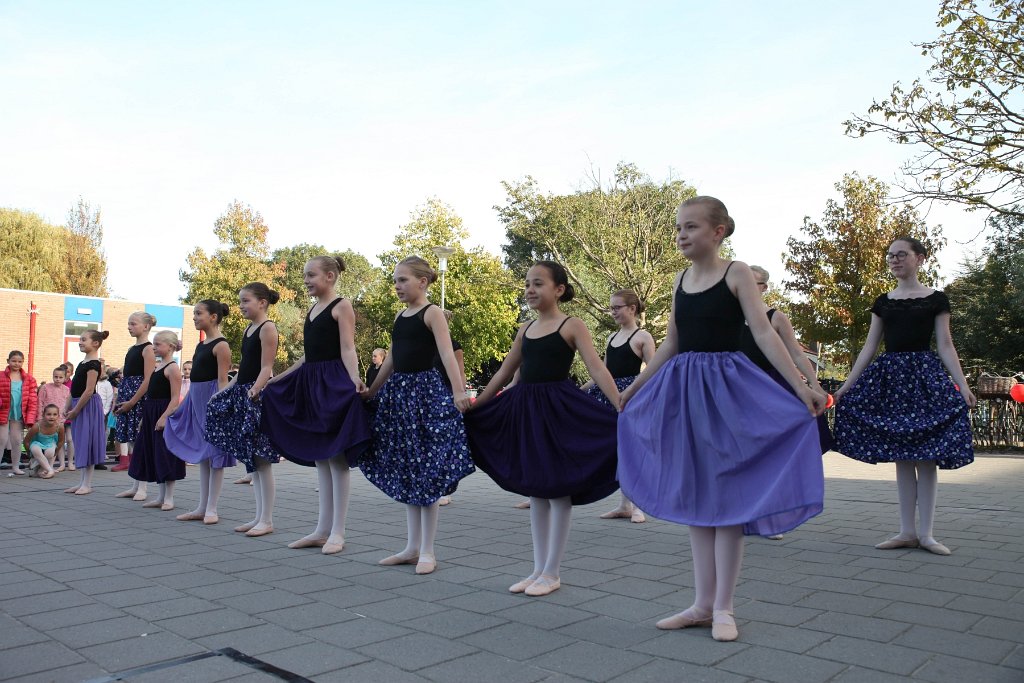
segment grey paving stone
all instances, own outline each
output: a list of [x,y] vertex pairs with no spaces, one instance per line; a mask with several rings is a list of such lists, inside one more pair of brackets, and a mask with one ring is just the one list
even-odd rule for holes
[[[438,604],[488,614],[492,614],[500,610],[519,605],[524,601],[533,599],[522,595],[515,595],[508,593],[506,588],[504,592],[493,590],[481,590],[441,600]],[[561,590],[567,590],[564,586]]]
[[742,642],[753,645],[757,645],[767,648],[796,653],[804,653],[816,646],[833,638],[832,634],[795,627],[785,626],[777,624],[760,622],[747,622],[742,625]]
[[821,610],[802,607],[774,604],[752,600],[737,608],[736,616],[745,619],[787,626],[798,626],[823,613]]
[[902,621],[908,623],[965,631],[982,618],[979,614],[956,610],[952,607],[952,603],[946,607],[940,608],[903,602],[894,602],[877,612],[875,616],[895,621]]
[[149,631],[149,625],[146,621],[130,616],[123,616],[103,621],[91,621],[87,623],[55,629],[49,632],[52,637],[75,650],[94,645],[137,637]]
[[325,603],[314,602],[310,604],[259,613],[260,619],[277,624],[293,631],[299,631],[326,625],[359,619],[359,616],[350,611]]
[[432,614],[403,622],[404,627],[453,639],[508,623],[498,617],[454,608],[447,608],[442,611]]
[[593,613],[570,607],[556,604],[543,600],[530,600],[510,608],[494,612],[493,616],[503,619],[551,629],[555,629],[576,622],[593,618]]
[[125,590],[119,590],[96,595],[96,599],[114,607],[123,608],[131,606],[148,604],[161,601],[167,601],[185,597],[185,594],[175,590],[161,586],[150,586],[150,587]]
[[[108,672],[91,662],[83,662],[83,663],[52,669],[37,673],[18,676],[15,680],[19,683],[78,683],[89,680],[104,677]],[[0,671],[0,676],[4,675]]]
[[199,613],[153,621],[158,627],[191,638],[196,638],[222,632],[257,626],[264,623],[262,620],[232,609],[212,609]]
[[242,580],[234,580],[209,584],[193,587],[185,587],[181,589],[186,593],[206,601],[232,597],[256,594],[265,590],[264,586],[258,583]]
[[[950,609],[977,614],[1024,622],[1024,608],[1024,603],[1002,600],[995,600],[978,596],[962,595],[953,599],[947,606]],[[1024,629],[1024,623],[1020,625]]]
[[671,681],[684,681],[688,683],[743,683],[749,680],[747,676],[741,676],[724,671],[678,661],[666,660],[662,659],[653,661],[616,678],[612,679],[613,683],[665,683]]
[[190,596],[186,596],[167,600],[149,602],[123,607],[124,611],[152,622],[165,619],[201,613],[217,607],[209,601]]
[[950,630],[915,625],[902,634],[893,643],[934,653],[939,653],[972,660],[998,664],[1013,650],[1014,644],[1008,641]]
[[368,618],[361,618],[309,629],[302,632],[303,634],[326,643],[334,645],[339,645],[349,648],[356,648],[381,641],[393,639],[411,633],[409,629]]
[[836,636],[836,637],[810,650],[806,654],[823,659],[851,664],[895,674],[908,676],[931,658],[931,653],[912,649],[889,643],[882,645],[861,639]]
[[58,590],[44,594],[3,600],[3,609],[7,614],[17,617],[34,614],[46,613],[58,610],[73,608],[95,604],[95,600],[76,591],[66,590]]
[[880,642],[890,642],[910,627],[907,623],[894,622],[880,617],[865,617],[834,612],[827,612],[816,617],[803,624],[803,628],[822,631],[833,634],[850,636]]
[[260,659],[287,671],[307,677],[315,677],[325,672],[338,670],[371,661],[369,657],[353,651],[317,642],[279,650],[262,655]]
[[909,679],[905,676],[901,676],[886,673],[873,669],[857,666],[851,666],[837,677],[834,680],[840,683],[905,683]]
[[[718,642],[712,639],[710,628],[693,628],[667,632],[658,631],[656,636],[629,649],[657,657],[687,662],[698,665],[711,666],[751,646],[739,641],[728,643]],[[741,623],[740,632],[742,638],[743,627]]]
[[237,596],[217,599],[219,603],[249,614],[259,614],[268,611],[309,604],[313,602],[310,597],[302,596],[280,589],[270,589],[264,588],[258,592]]
[[797,602],[796,606],[810,608],[830,612],[839,612],[864,616],[870,616],[892,604],[892,601],[860,595],[855,595],[818,591]]
[[447,683],[451,681],[479,681],[492,680],[504,683],[534,683],[548,677],[551,673],[511,659],[485,652],[479,652],[429,667],[417,673],[439,683]]
[[324,602],[343,608],[350,608],[391,599],[392,595],[388,592],[361,586],[349,585],[317,593],[316,597],[317,601]]
[[364,616],[370,617],[389,622],[400,623],[427,615],[445,611],[445,607],[435,603],[399,596],[391,599],[357,606],[351,609]]
[[316,679],[318,683],[425,683],[430,680],[381,661],[371,661],[366,663],[317,675]]
[[234,680],[239,676],[247,675],[253,671],[251,667],[243,663],[234,661],[226,657],[212,657],[181,664],[171,667],[141,674],[133,675],[129,680],[133,683],[219,683],[226,680]]
[[522,661],[531,660],[540,655],[571,644],[572,639],[547,630],[519,623],[510,623],[463,637],[461,641],[465,644],[509,658]]
[[314,642],[310,636],[283,628],[275,624],[261,624],[254,626],[232,630],[219,631],[206,636],[195,638],[195,642],[210,650],[216,650],[227,647],[233,648],[254,656],[261,656],[265,653],[295,646],[309,644]]
[[843,664],[807,656],[784,652],[772,651],[755,646],[746,649],[722,661],[718,667],[728,671],[776,683],[816,683],[828,681],[846,668]]
[[643,622],[652,620],[668,611],[659,604],[622,595],[610,595],[577,605],[578,609],[627,621],[638,622]]
[[80,650],[81,654],[107,671],[116,672],[203,652],[204,648],[175,634],[163,631],[157,631],[147,635],[89,647]]
[[965,681],[985,681],[985,683],[1020,683],[1021,677],[1021,670],[1007,667],[1001,667],[939,654],[934,656],[922,669],[915,674],[916,678],[937,683],[961,683]]
[[423,633],[413,633],[384,642],[374,643],[357,648],[359,652],[377,660],[386,662],[412,672],[473,653],[473,648],[457,641]]
[[0,656],[0,678],[7,679],[19,679],[26,676],[81,663],[85,661],[81,655],[59,643],[49,642],[27,644],[17,648],[4,650]]
[[612,650],[606,647],[591,643],[575,643],[536,658],[531,663],[537,666],[593,681],[607,681],[640,667],[653,660],[650,656],[618,650]]

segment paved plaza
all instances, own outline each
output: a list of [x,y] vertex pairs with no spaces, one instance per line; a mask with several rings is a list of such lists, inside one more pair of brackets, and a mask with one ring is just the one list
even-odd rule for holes
[[1024,457],[983,456],[964,470],[940,473],[937,537],[954,551],[948,558],[918,550],[878,551],[871,546],[896,532],[897,510],[893,466],[868,466],[828,453],[826,511],[780,541],[749,538],[737,601],[738,643],[716,643],[707,629],[661,632],[653,621],[688,606],[692,598],[690,552],[685,528],[654,520],[642,525],[596,519],[613,500],[576,509],[560,590],[544,599],[509,594],[506,587],[532,570],[529,512],[511,508],[520,499],[500,490],[479,472],[463,482],[451,506],[441,510],[436,573],[417,577],[412,566],[381,568],[376,560],[404,547],[405,509],[386,498],[354,471],[346,548],[339,556],[283,547],[316,523],[315,471],[288,464],[277,466],[276,533],[253,540],[231,531],[250,518],[253,509],[251,487],[225,484],[218,525],[178,522],[173,516],[194,506],[198,487],[196,467],[175,491],[176,512],[160,512],[112,495],[128,483],[126,475],[98,471],[94,495],[73,497],[60,491],[77,480],[77,473],[63,473],[54,480],[0,477],[0,680],[35,681],[385,681],[629,682],[697,681],[1024,681]]

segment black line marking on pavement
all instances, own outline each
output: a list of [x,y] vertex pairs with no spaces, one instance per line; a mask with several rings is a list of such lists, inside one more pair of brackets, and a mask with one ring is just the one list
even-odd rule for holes
[[275,677],[288,683],[315,683],[312,680],[245,654],[233,648],[224,648],[215,651],[181,657],[176,659],[140,667],[102,677],[87,680],[85,683],[114,683],[128,680],[132,677],[152,672],[170,668],[214,657],[225,657],[261,672]]

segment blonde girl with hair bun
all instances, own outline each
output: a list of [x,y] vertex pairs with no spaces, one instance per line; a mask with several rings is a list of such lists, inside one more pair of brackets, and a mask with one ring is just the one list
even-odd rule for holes
[[[135,341],[126,354],[114,406],[115,422],[115,441],[119,462],[110,471],[121,471],[128,470],[141,418],[141,403],[148,389],[148,382],[156,363],[156,357],[149,338],[152,328],[157,322],[155,317],[144,311],[136,311],[129,316],[127,323],[128,333]],[[139,502],[144,501],[147,495],[146,482],[134,480],[130,489],[118,493],[115,497],[126,497]]]
[[160,509],[165,511],[174,510],[173,493],[175,481],[185,477],[185,463],[168,450],[163,434],[167,420],[177,407],[181,381],[180,369],[172,356],[182,348],[176,334],[169,330],[163,330],[155,335],[153,342],[153,351],[159,358],[159,362],[148,378],[146,395],[141,407],[141,415],[134,455],[130,463],[129,474],[134,480],[159,484],[159,495],[146,503],[142,507]]

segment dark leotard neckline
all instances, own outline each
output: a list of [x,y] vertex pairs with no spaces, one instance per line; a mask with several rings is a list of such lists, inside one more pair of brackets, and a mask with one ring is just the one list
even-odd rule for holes
[[613,345],[612,340],[617,336],[621,329],[614,332],[612,336],[609,339],[607,345],[610,348],[614,349],[618,349],[630,343],[631,339],[642,329],[638,327],[626,338],[625,343],[618,345]]
[[306,317],[309,322],[312,323],[320,317],[325,311],[332,310],[335,305],[343,298],[339,296],[334,299],[323,308],[319,311],[315,317],[311,317],[313,307],[311,307]]
[[527,336],[528,331],[532,325],[539,320],[534,320],[529,323],[523,333],[523,337],[532,341],[545,338],[555,334],[560,333],[560,331],[564,325],[572,316],[566,316],[559,325],[553,332],[545,334],[535,338],[531,338]]
[[706,293],[717,287],[725,281],[728,273],[735,261],[730,261],[721,279],[705,289],[695,292],[689,292],[683,289],[683,281],[689,268],[685,269],[680,277],[678,289],[682,294],[689,296],[693,296]]

